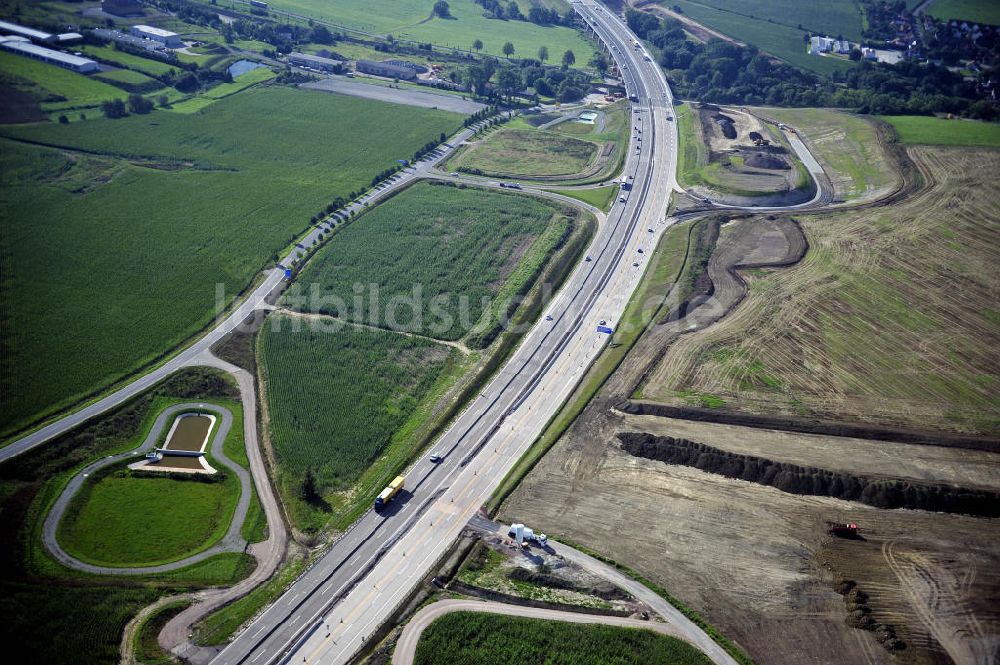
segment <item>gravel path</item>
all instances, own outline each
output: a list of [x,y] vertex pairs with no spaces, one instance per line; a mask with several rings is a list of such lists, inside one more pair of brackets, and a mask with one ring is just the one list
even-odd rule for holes
[[[187,402],[168,407],[160,413],[142,444],[136,449],[103,458],[85,467],[72,478],[47,515],[43,528],[43,541],[46,548],[57,559],[66,566],[89,573],[117,575],[142,575],[173,571],[201,561],[224,552],[242,552],[247,544],[240,534],[248,509],[251,493],[251,477],[248,471],[228,458],[223,451],[223,446],[232,424],[232,414],[227,408],[204,402]],[[137,459],[144,453],[154,448],[164,430],[177,414],[194,410],[208,411],[220,417],[211,446],[212,455],[224,466],[237,476],[240,482],[240,497],[229,528],[225,536],[213,546],[201,552],[174,562],[154,566],[138,567],[112,567],[95,565],[81,561],[68,553],[59,544],[57,536],[58,526],[70,502],[90,476],[101,469],[124,460]]]

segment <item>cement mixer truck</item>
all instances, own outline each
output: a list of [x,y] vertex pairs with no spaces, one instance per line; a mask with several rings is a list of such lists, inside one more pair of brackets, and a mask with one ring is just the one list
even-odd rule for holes
[[507,535],[515,540],[519,546],[523,545],[527,542],[532,541],[536,542],[541,547],[545,547],[547,543],[547,538],[545,534],[535,534],[532,529],[527,527],[523,524],[512,524]]

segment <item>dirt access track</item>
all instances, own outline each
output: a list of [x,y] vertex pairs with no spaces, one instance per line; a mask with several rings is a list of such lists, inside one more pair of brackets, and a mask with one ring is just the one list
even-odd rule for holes
[[[580,542],[643,573],[703,615],[761,665],[795,665],[820,662],[980,664],[994,662],[1000,646],[1000,530],[998,520],[914,510],[886,510],[823,496],[800,495],[687,467],[633,457],[621,449],[614,435],[624,431],[651,431],[660,435],[682,437],[725,450],[809,466],[972,487],[995,488],[1000,459],[996,452],[826,436],[627,415],[614,408],[635,393],[679,344],[725,326],[746,307],[747,284],[772,269],[745,267],[792,254],[791,236],[774,232],[791,226],[760,216],[745,216],[720,228],[719,247],[708,264],[712,283],[687,303],[685,318],[668,317],[647,330],[588,406],[500,508],[498,519],[529,523],[533,528]],[[897,153],[906,182],[890,200],[856,207],[854,214],[871,216],[868,227],[877,228],[879,218],[906,220],[924,207],[939,219],[988,215],[966,192],[934,192],[936,168],[967,184],[978,180],[963,164],[974,151],[933,151],[933,158],[916,149],[917,167]],[[911,238],[883,247],[861,239],[852,228],[835,241],[866,257],[862,266],[870,266],[880,257],[895,257]],[[862,539],[841,539],[827,534],[827,521],[853,521],[860,524]],[[782,319],[765,314],[757,348],[786,348],[778,332],[766,326]],[[884,647],[886,632],[854,626],[889,626],[905,647],[893,654]],[[744,323],[729,330],[734,339],[756,338],[758,329]],[[947,307],[966,305],[946,279]],[[806,228],[820,214],[800,213],[795,219]],[[702,399],[696,390],[676,398],[681,403]],[[690,357],[700,362],[709,357],[701,346]],[[919,357],[926,344],[906,344]],[[940,243],[969,241],[962,234]],[[822,366],[810,371],[822,377]]]

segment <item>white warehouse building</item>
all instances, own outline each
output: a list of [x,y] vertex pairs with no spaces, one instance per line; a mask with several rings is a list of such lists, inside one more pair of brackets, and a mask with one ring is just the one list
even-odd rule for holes
[[37,60],[58,66],[80,73],[91,73],[99,70],[99,64],[92,60],[39,46],[16,38],[0,38],[0,49]]
[[169,48],[178,48],[183,46],[180,36],[176,33],[150,26],[144,25],[133,25],[130,30],[130,34],[136,37],[160,42]]

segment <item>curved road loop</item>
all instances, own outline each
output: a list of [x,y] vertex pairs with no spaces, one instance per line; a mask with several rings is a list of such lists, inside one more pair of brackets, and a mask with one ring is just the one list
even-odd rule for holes
[[584,614],[572,612],[512,605],[487,601],[448,599],[433,603],[423,608],[410,619],[402,633],[393,653],[392,665],[413,665],[417,644],[424,630],[435,620],[446,614],[458,611],[487,613],[510,616],[586,624],[601,624],[611,626],[649,630],[665,635],[687,640],[686,636],[669,624],[612,616]]
[[[187,402],[166,407],[158,416],[142,444],[133,450],[105,457],[88,465],[72,478],[49,511],[43,526],[43,543],[53,556],[66,566],[93,574],[124,575],[140,575],[167,572],[179,569],[225,552],[242,552],[247,544],[240,534],[248,510],[251,494],[251,477],[247,470],[229,459],[223,452],[224,443],[232,425],[233,417],[229,409],[215,404],[203,402]],[[193,555],[165,564],[150,566],[116,567],[96,565],[79,560],[66,552],[58,542],[58,526],[69,504],[91,475],[108,466],[120,463],[124,460],[133,460],[141,454],[154,449],[164,431],[177,415],[191,411],[210,412],[219,416],[211,446],[211,455],[238,477],[240,485],[240,495],[229,527],[224,537],[214,545]]]

